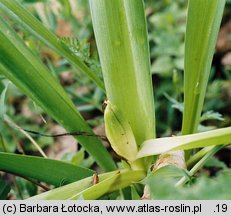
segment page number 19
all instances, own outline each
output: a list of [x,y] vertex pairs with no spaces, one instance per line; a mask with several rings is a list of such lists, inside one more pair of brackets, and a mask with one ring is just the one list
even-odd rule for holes
[[227,204],[217,204],[216,207],[216,212],[227,212],[228,209]]

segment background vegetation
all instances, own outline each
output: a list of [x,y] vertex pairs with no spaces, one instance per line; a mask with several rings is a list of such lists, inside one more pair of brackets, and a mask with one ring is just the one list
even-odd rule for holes
[[[146,0],[145,5],[148,24],[152,77],[155,94],[156,119],[157,137],[176,135],[181,129],[183,106],[183,79],[184,57],[184,39],[186,22],[187,0],[156,0],[154,4],[152,0]],[[57,34],[62,42],[66,44],[97,74],[102,77],[93,31],[88,4],[87,0],[53,0],[49,1],[21,0],[25,7],[29,10],[47,27]],[[97,134],[105,135],[103,122],[102,103],[106,99],[105,93],[86,76],[71,66],[67,61],[34,37],[23,28],[12,20],[0,10],[0,13],[33,51],[46,65],[50,70],[55,78],[60,82],[78,109]],[[41,153],[21,131],[13,128],[12,125],[46,134],[58,134],[66,131],[55,122],[31,100],[18,90],[16,86],[8,81],[4,76],[0,74],[1,109],[5,109],[10,120],[6,123],[0,123],[0,129],[2,136],[0,143],[0,151],[39,156]],[[226,7],[218,40],[204,106],[199,131],[207,131],[215,128],[231,126],[231,19],[230,13],[231,2],[227,1]],[[66,136],[55,138],[36,135],[32,137],[39,145],[48,158],[62,160],[96,170],[100,173],[100,169],[96,164],[93,158],[82,149],[71,136]],[[207,177],[218,175],[219,182],[228,182],[231,178],[230,174],[218,174],[222,170],[231,167],[231,149],[227,147],[215,155],[198,174],[202,176],[193,190],[204,191],[203,199],[209,196],[203,185],[207,184]],[[17,176],[1,172],[0,188],[4,188],[0,198],[17,199],[24,199],[37,194],[41,188],[27,180]],[[160,192],[156,194],[156,198],[175,198],[176,192],[165,194]],[[106,146],[117,161],[117,157],[106,142]],[[182,198],[194,198],[194,194],[188,197],[181,191]],[[155,188],[155,181],[160,181],[153,179],[151,186]],[[166,188],[169,184],[165,183],[159,187]],[[212,195],[218,191],[210,191]],[[212,189],[214,183],[210,183]]]

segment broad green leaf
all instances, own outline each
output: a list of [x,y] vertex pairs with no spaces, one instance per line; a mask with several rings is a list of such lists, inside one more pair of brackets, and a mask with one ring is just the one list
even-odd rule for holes
[[40,39],[46,44],[54,49],[63,56],[69,61],[79,70],[84,73],[92,80],[103,90],[104,90],[104,84],[99,78],[88,66],[84,64],[80,58],[70,49],[57,37],[43,25],[35,17],[16,1],[2,0],[0,0],[0,8],[6,12],[7,14],[18,22],[23,24],[30,32]]
[[127,187],[133,183],[141,181],[145,176],[145,171],[141,171],[121,170],[123,171],[118,171],[99,175],[99,182],[93,186],[92,182],[94,177],[90,177],[74,183],[55,189],[34,197],[29,198],[34,200],[49,199],[61,200],[70,199],[74,200],[79,199],[91,200],[99,198],[105,194]]
[[3,171],[12,173],[20,176],[32,178],[41,181],[57,186],[61,186],[93,175],[94,171],[84,168],[68,163],[56,160],[47,159],[39,157],[21,155],[6,153],[0,153],[0,170]]
[[[188,177],[186,174],[185,170],[184,170],[172,165],[169,165],[167,166],[162,167],[154,172],[150,173],[142,182],[144,182],[142,183],[149,186],[149,188],[151,199],[158,199],[160,195],[161,196],[163,197],[162,199],[167,196],[170,192],[171,194],[171,190],[177,190],[175,187],[175,185],[179,179],[180,179],[183,177],[189,178]],[[163,187],[167,185],[168,184],[167,190],[163,188]],[[157,193],[154,192],[156,191]],[[161,186],[161,190],[160,188]]]
[[8,197],[7,196],[11,189],[10,185],[7,183],[1,178],[0,179],[0,200],[4,200]]
[[[70,132],[86,132],[93,133],[63,89],[42,63],[38,59],[26,46],[24,43],[8,25],[0,17],[0,40],[5,42],[0,44],[0,71],[27,95],[30,97],[42,108],[58,122],[65,127],[66,130]],[[96,137],[78,136],[78,140],[83,146],[89,154],[91,154],[99,165],[106,170],[111,170],[115,169],[115,165],[111,157],[104,146]]]
[[142,181],[145,185],[146,184],[149,182],[149,179],[154,177],[155,178],[168,179],[174,182],[177,182],[177,180],[185,176],[187,176],[186,173],[186,171],[176,166],[172,165],[166,165],[168,166],[164,166],[158,169],[153,172],[152,172]]
[[209,76],[210,72],[211,65],[216,43],[218,33],[222,17],[225,3],[225,0],[189,0],[187,22],[186,34],[185,51],[185,62],[184,85],[184,112],[183,119],[182,134],[188,134],[197,132],[197,128],[199,123]]
[[225,144],[231,144],[231,127],[227,127],[227,128],[218,129],[206,132],[194,134],[180,136],[170,137],[161,138],[148,140],[144,142],[139,152],[138,153],[137,158],[141,158],[147,156],[156,155],[164,153],[169,151],[180,150],[185,150],[197,148],[202,148],[207,146],[211,146]]
[[118,0],[114,1],[102,0],[90,0],[90,6],[94,31],[103,73],[107,95],[108,99],[122,111],[125,117],[129,122],[135,136],[137,144],[140,145],[144,140],[155,137],[154,106],[153,94],[150,69],[149,50],[147,36],[147,30],[144,9],[143,0]]

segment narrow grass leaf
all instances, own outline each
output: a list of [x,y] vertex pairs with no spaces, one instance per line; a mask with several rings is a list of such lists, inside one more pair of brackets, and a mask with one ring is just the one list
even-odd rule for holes
[[145,176],[145,171],[138,171],[125,170],[119,171],[99,175],[99,181],[97,184],[93,184],[93,176],[74,183],[61,187],[31,198],[30,199],[40,200],[41,199],[49,199],[62,200],[69,199],[76,200],[80,198],[86,200],[93,200],[99,198],[105,194],[124,188],[134,183],[142,180]]
[[197,128],[199,123],[203,104],[210,71],[212,60],[214,53],[216,42],[217,37],[223,13],[224,7],[226,0],[189,0],[187,22],[186,34],[185,51],[185,63],[184,86],[184,112],[183,119],[182,134],[188,134],[197,132]]
[[[0,44],[0,71],[26,94],[30,97],[41,107],[58,122],[65,127],[68,132],[84,132],[93,133],[92,131],[80,114],[61,86],[49,72],[47,69],[29,49],[10,27],[0,18],[0,40],[5,42]],[[83,136],[77,136],[78,140],[90,155],[91,154],[99,165],[105,170],[109,171],[115,169],[115,165],[110,155],[100,140],[95,137]]]
[[97,184],[92,186],[89,188],[77,194],[69,199],[74,200],[78,199],[81,195],[85,200],[92,200],[97,199],[106,194],[110,192],[116,191],[125,188],[133,183],[136,183],[142,180],[145,176],[145,172],[143,171],[126,171],[122,172],[118,172],[113,176]]
[[104,85],[102,81],[84,62],[70,49],[56,36],[49,30],[38,20],[35,17],[16,1],[2,0],[0,0],[0,8],[6,12],[9,16],[16,20],[16,22],[22,23],[31,33],[40,39],[46,44],[57,51],[57,52],[63,56],[70,62],[79,70],[83,73],[85,74],[92,80],[104,91]]
[[206,132],[187,135],[172,137],[168,137],[148,140],[143,143],[143,145],[138,153],[137,158],[141,158],[147,156],[156,155],[164,153],[170,151],[181,150],[185,150],[197,148],[201,148],[209,146],[214,146],[218,145],[227,144],[225,145],[231,144],[231,127],[227,127],[227,128],[218,129]]
[[[29,200],[66,200],[78,193],[92,186],[93,184],[93,175],[89,177],[83,179],[69,184],[55,189],[51,190],[29,198]],[[99,181],[102,181],[114,175],[118,171],[114,171],[112,172],[101,174],[97,177],[99,177]],[[83,199],[83,197],[80,198]]]
[[68,184],[73,182],[90,176],[94,174],[94,171],[71,164],[64,162],[56,160],[47,159],[39,157],[30,156],[13,154],[7,153],[0,153],[0,170],[5,172],[9,172],[20,176],[32,178],[58,187],[63,185]]

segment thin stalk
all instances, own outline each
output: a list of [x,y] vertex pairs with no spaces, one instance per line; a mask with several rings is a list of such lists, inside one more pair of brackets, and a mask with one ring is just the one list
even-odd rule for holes
[[202,158],[209,152],[214,148],[218,147],[216,146],[208,146],[210,147],[206,147],[202,149],[195,154],[189,158],[189,159],[186,163],[187,167],[189,168],[187,169],[190,169]]
[[28,138],[35,147],[44,158],[47,158],[46,154],[44,152],[36,141],[25,131],[19,126],[15,123],[7,116],[5,116],[4,120],[5,122],[13,127],[17,128],[18,130]]
[[[196,163],[189,172],[189,175],[192,176],[205,164],[208,160],[209,159],[217,152],[225,146],[223,145],[219,145],[221,146],[216,146],[210,150],[207,154],[203,156],[201,160]],[[185,184],[186,182],[187,184],[188,178],[184,177],[183,177],[176,183],[176,185],[177,187]]]

